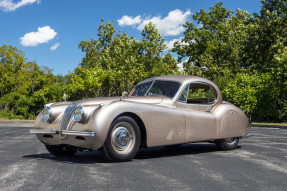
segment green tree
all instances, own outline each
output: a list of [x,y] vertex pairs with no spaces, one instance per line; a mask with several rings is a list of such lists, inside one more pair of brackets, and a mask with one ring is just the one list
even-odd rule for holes
[[23,66],[26,59],[23,52],[12,46],[9,46],[4,44],[0,49],[0,77],[1,75],[0,82],[0,90],[1,96],[3,96],[8,93],[12,91],[15,92],[18,90],[21,85],[22,79],[21,81],[23,70]]
[[177,67],[175,58],[172,58],[172,57],[170,53],[163,54],[164,50],[168,49],[167,48],[164,39],[156,28],[154,24],[150,22],[144,28],[141,34],[142,34],[143,38],[141,42],[140,43],[140,58],[139,58],[142,63],[144,63],[143,68],[143,72],[145,72],[146,73],[144,78],[145,78],[162,75],[175,74],[178,68]]
[[1,93],[0,102],[0,115],[9,118],[33,119],[42,108],[45,103],[50,102],[61,101],[63,93],[67,90],[68,85],[56,83],[57,78],[52,74],[52,70],[47,67],[40,67],[34,62],[27,62],[22,51],[12,46],[4,45],[0,48],[0,95]]
[[31,93],[33,94],[35,90],[35,87],[37,91],[38,88],[37,88],[41,82],[39,79],[43,74],[43,72],[41,71],[39,66],[34,62],[27,62],[25,66],[28,79],[29,79],[31,86]]
[[287,64],[286,53],[287,47],[287,12],[285,0],[262,0],[262,8],[259,14],[255,13],[252,15],[239,9],[235,13],[223,7],[222,3],[216,3],[207,13],[202,9],[193,16],[194,21],[201,26],[197,27],[191,22],[186,22],[185,27],[184,37],[180,42],[175,42],[175,47],[172,51],[179,55],[179,62],[187,58],[184,64],[185,69],[184,73],[187,74],[203,76],[215,81],[223,91],[223,96],[229,101],[241,107],[254,116],[256,120],[282,122],[287,120],[287,91],[286,87],[287,81]]
[[221,2],[210,8],[210,12],[206,12],[202,9],[193,16],[193,18],[201,27],[196,27],[192,22],[188,22],[183,26],[187,29],[184,33],[184,37],[180,42],[175,42],[175,47],[172,51],[178,53],[180,62],[184,57],[188,60],[184,63],[185,73],[193,75],[206,76],[214,79],[218,75],[231,74],[235,74],[243,70],[248,67],[242,60],[245,56],[244,49],[245,44],[248,34],[248,28],[252,26],[252,15],[239,9],[238,8],[234,16],[234,11],[230,11],[223,7]]
[[254,14],[254,19],[258,26],[254,34],[253,35],[257,38],[252,41],[255,45],[252,50],[249,51],[250,56],[252,59],[253,64],[254,63],[252,67],[253,69],[263,73],[270,73],[272,77],[271,81],[273,86],[277,87],[278,95],[279,95],[276,99],[275,104],[277,108],[277,112],[275,112],[277,116],[277,120],[283,121],[287,122],[287,115],[286,111],[287,101],[287,90],[286,86],[287,82],[287,61],[286,57],[287,51],[287,8],[285,0],[266,0],[262,2],[262,8],[260,14]]
[[262,8],[259,14],[255,13],[253,18],[254,28],[248,31],[249,35],[247,41],[249,45],[245,51],[250,63],[252,70],[257,70],[261,72],[271,72],[272,68],[276,68],[275,54],[278,55],[287,45],[287,9],[285,0],[267,0],[262,2]]
[[113,23],[109,22],[105,25],[103,22],[98,29],[98,39],[93,38],[89,41],[83,41],[78,45],[86,55],[82,60],[79,67],[75,71],[71,79],[72,85],[71,87],[74,92],[80,92],[80,96],[86,97],[97,96],[109,96],[120,95],[124,91],[129,91],[139,82],[149,77],[168,74],[173,74],[177,73],[176,60],[168,53],[163,56],[163,52],[166,48],[164,40],[152,23],[147,24],[142,32],[143,37],[142,41],[138,41],[132,37],[130,37],[124,32],[119,31],[119,33],[115,34]]

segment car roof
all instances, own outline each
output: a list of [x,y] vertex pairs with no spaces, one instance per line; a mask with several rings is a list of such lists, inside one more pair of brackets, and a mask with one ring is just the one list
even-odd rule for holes
[[200,77],[196,76],[186,75],[168,75],[164,76],[160,76],[147,79],[141,82],[142,83],[155,80],[166,80],[177,81],[181,83],[181,84],[185,84],[186,82],[197,81],[205,82],[213,84],[211,81],[205,78]]
[[[200,77],[196,76],[186,75],[168,75],[164,76],[160,76],[147,79],[139,83],[140,84],[151,81],[156,80],[165,80],[176,81],[182,84],[180,89],[182,89],[188,84],[192,82],[196,82],[194,83],[201,82],[206,83],[211,85],[214,87],[217,94],[218,103],[221,103],[222,101],[222,96],[220,91],[216,84],[215,84],[211,81],[205,78]],[[178,95],[176,95],[174,99],[175,101],[177,96],[178,98]],[[179,94],[181,91],[179,90],[177,94]]]

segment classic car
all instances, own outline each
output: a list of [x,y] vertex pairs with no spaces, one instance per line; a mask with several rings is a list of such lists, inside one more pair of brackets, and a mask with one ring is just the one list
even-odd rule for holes
[[88,150],[99,150],[109,159],[113,161],[127,161],[132,159],[138,151],[139,147],[168,146],[196,142],[213,142],[218,149],[223,150],[236,149],[240,138],[248,134],[250,126],[249,120],[242,110],[230,103],[223,101],[221,93],[219,89],[214,83],[207,79],[195,76],[181,75],[169,75],[156,77],[145,80],[136,85],[131,92],[120,97],[89,98],[73,102],[67,101],[59,102],[45,105],[35,121],[34,129],[30,129],[30,133],[36,134],[37,138],[44,144],[49,152],[56,156],[73,156],[77,151]]

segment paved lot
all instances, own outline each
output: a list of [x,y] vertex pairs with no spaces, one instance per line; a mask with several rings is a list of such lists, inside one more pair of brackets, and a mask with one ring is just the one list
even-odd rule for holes
[[167,149],[163,147],[159,147],[148,149],[141,149],[135,159],[129,162],[121,163],[111,163],[102,158],[98,151],[77,153],[73,158],[58,158],[54,157],[48,153],[43,145],[37,140],[35,136],[28,133],[33,124],[21,122],[0,122],[0,190],[30,190],[150,190],[270,190],[287,190],[287,129],[272,129],[256,127],[251,130],[254,136],[240,141],[240,147],[233,151],[224,152],[216,151],[214,146],[208,143],[196,144],[187,144],[176,150]]

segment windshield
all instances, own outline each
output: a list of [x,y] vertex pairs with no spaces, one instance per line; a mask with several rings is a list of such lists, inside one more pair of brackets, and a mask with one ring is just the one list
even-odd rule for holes
[[130,96],[166,96],[170,98],[173,98],[178,90],[180,86],[179,82],[172,81],[158,80],[154,80],[156,81],[152,81],[140,84],[135,87],[131,93]]

